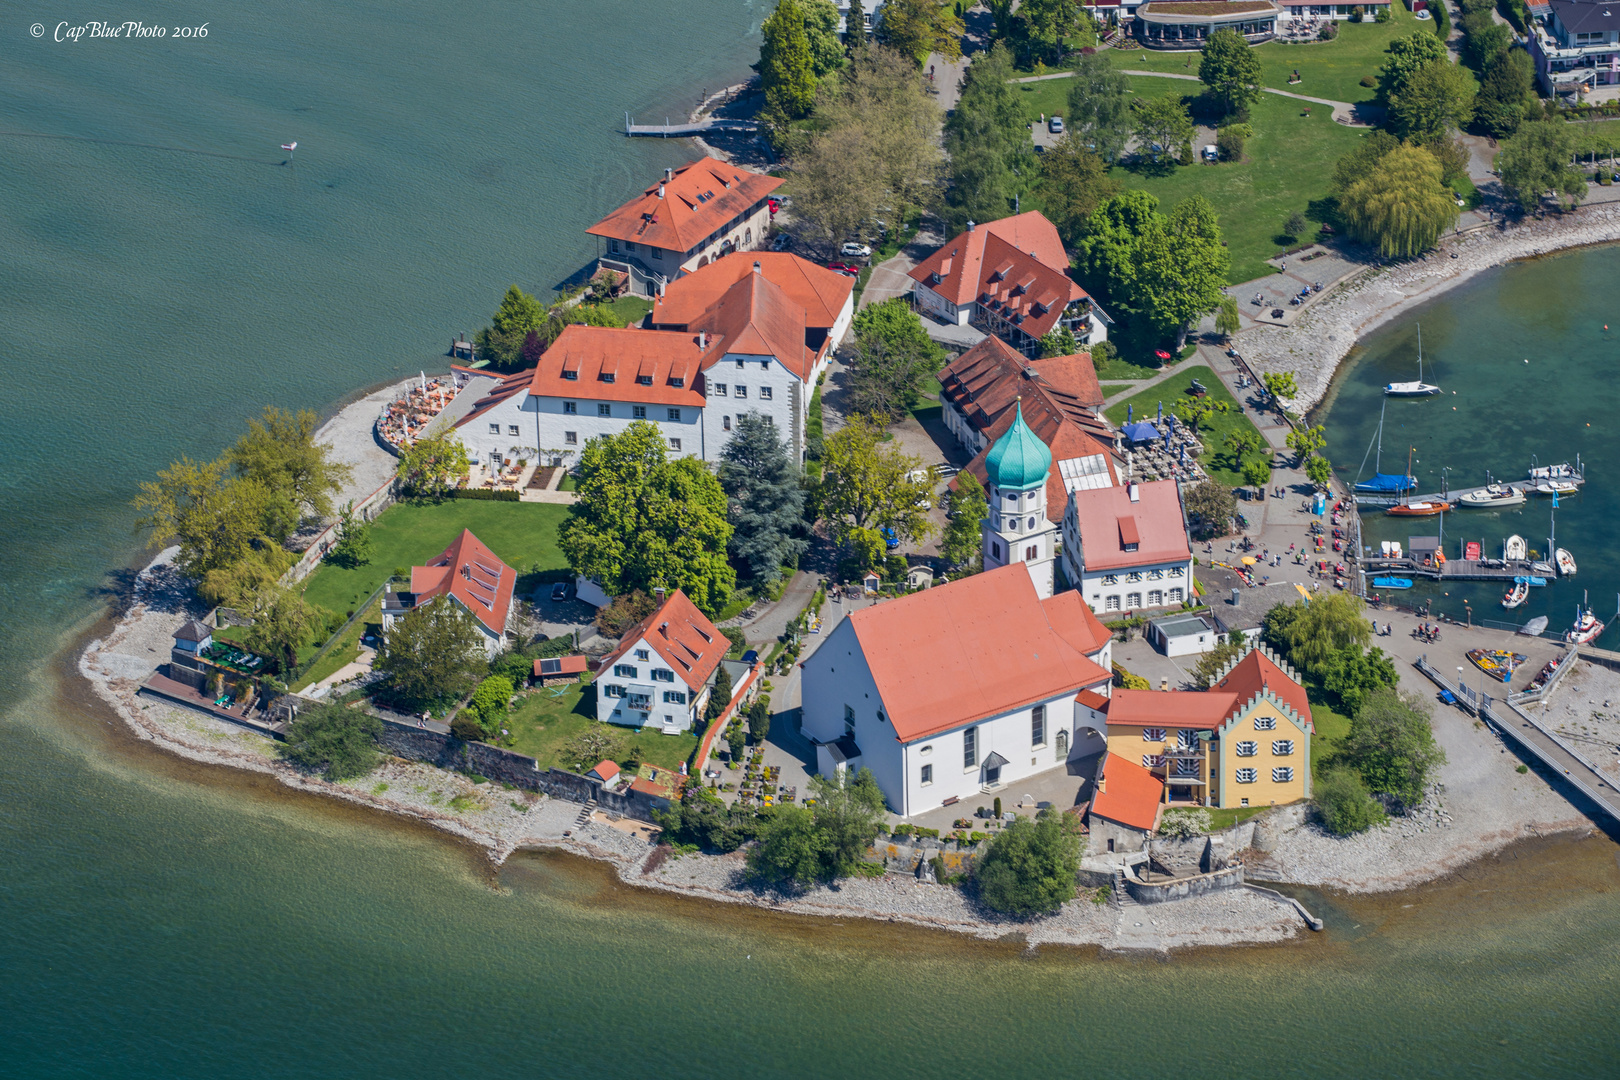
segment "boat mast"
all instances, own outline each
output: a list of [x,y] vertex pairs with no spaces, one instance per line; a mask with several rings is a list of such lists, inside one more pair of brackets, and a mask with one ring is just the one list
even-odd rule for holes
[[1421,324],[1417,323],[1417,346],[1419,369],[1419,382],[1422,383],[1422,364],[1421,341]]

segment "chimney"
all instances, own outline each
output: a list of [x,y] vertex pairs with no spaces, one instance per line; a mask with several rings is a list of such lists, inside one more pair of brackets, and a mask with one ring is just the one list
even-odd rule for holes
[[668,639],[668,628],[669,624],[667,620],[660,624],[659,629],[662,634]]
[[1133,481],[1127,485],[1128,498],[1131,503],[1135,503],[1139,502],[1139,485]]
[[756,260],[753,264],[753,272],[757,274],[762,272],[762,267],[760,262]]
[[[706,339],[707,339],[706,331],[700,330],[698,336],[698,344],[701,351],[706,351],[707,345]],[[662,593],[662,589],[657,590],[661,596]]]
[[967,231],[970,232],[974,231],[975,226],[975,222],[973,220],[969,219],[967,223]]
[[661,201],[664,197],[665,193],[665,185],[661,182],[658,188],[657,196]]
[[464,563],[461,569],[462,576],[470,580],[470,563]]
[[672,182],[673,176],[673,168],[667,166],[664,171],[665,173],[665,182]]

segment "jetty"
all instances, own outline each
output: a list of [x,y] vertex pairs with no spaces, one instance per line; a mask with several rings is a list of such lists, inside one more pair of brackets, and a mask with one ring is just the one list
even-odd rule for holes
[[[1489,484],[1424,494],[1414,494],[1402,493],[1398,495],[1376,494],[1352,491],[1352,497],[1359,508],[1385,508],[1408,502],[1454,502],[1463,496],[1487,491]],[[1543,480],[1523,480],[1497,481],[1498,484],[1530,488]],[[1580,488],[1587,481],[1583,472],[1559,479]],[[1453,511],[1472,509],[1470,507],[1454,505]],[[1527,489],[1526,494],[1534,498],[1539,496]]]
[[699,120],[672,123],[668,118],[661,124],[636,124],[627,112],[625,118],[625,133],[627,137],[691,137],[713,132],[753,133],[760,129],[755,121],[709,117]]

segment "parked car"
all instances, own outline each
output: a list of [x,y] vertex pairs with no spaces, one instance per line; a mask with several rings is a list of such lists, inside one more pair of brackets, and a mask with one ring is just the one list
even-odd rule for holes
[[1057,134],[1063,133],[1065,129],[1062,117],[1058,115],[1052,115],[1048,121],[1048,128],[1050,133]]
[[895,550],[899,548],[900,542],[896,532],[892,527],[883,527],[881,530],[887,550]]
[[770,250],[776,252],[787,250],[791,246],[792,238],[786,233],[780,233],[772,242],[770,246]]
[[840,250],[841,256],[865,258],[870,257],[873,250],[868,246],[859,242],[851,241],[843,244]]
[[551,600],[554,602],[562,602],[569,599],[569,585],[565,582],[557,582],[551,591]]
[[782,204],[781,200],[777,197],[773,196],[768,198],[768,206],[770,214],[774,216],[779,210]]
[[858,276],[860,272],[860,268],[843,262],[832,262],[827,264],[827,268],[852,277]]

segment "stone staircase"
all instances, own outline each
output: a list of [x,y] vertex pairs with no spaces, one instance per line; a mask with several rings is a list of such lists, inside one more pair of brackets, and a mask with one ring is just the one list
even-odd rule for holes
[[582,827],[588,823],[593,813],[598,806],[598,801],[592,797],[582,808],[574,823],[576,828]]
[[1110,903],[1117,911],[1122,913],[1140,906],[1127,890],[1125,872],[1123,868],[1117,867],[1114,871],[1113,887],[1111,892]]

